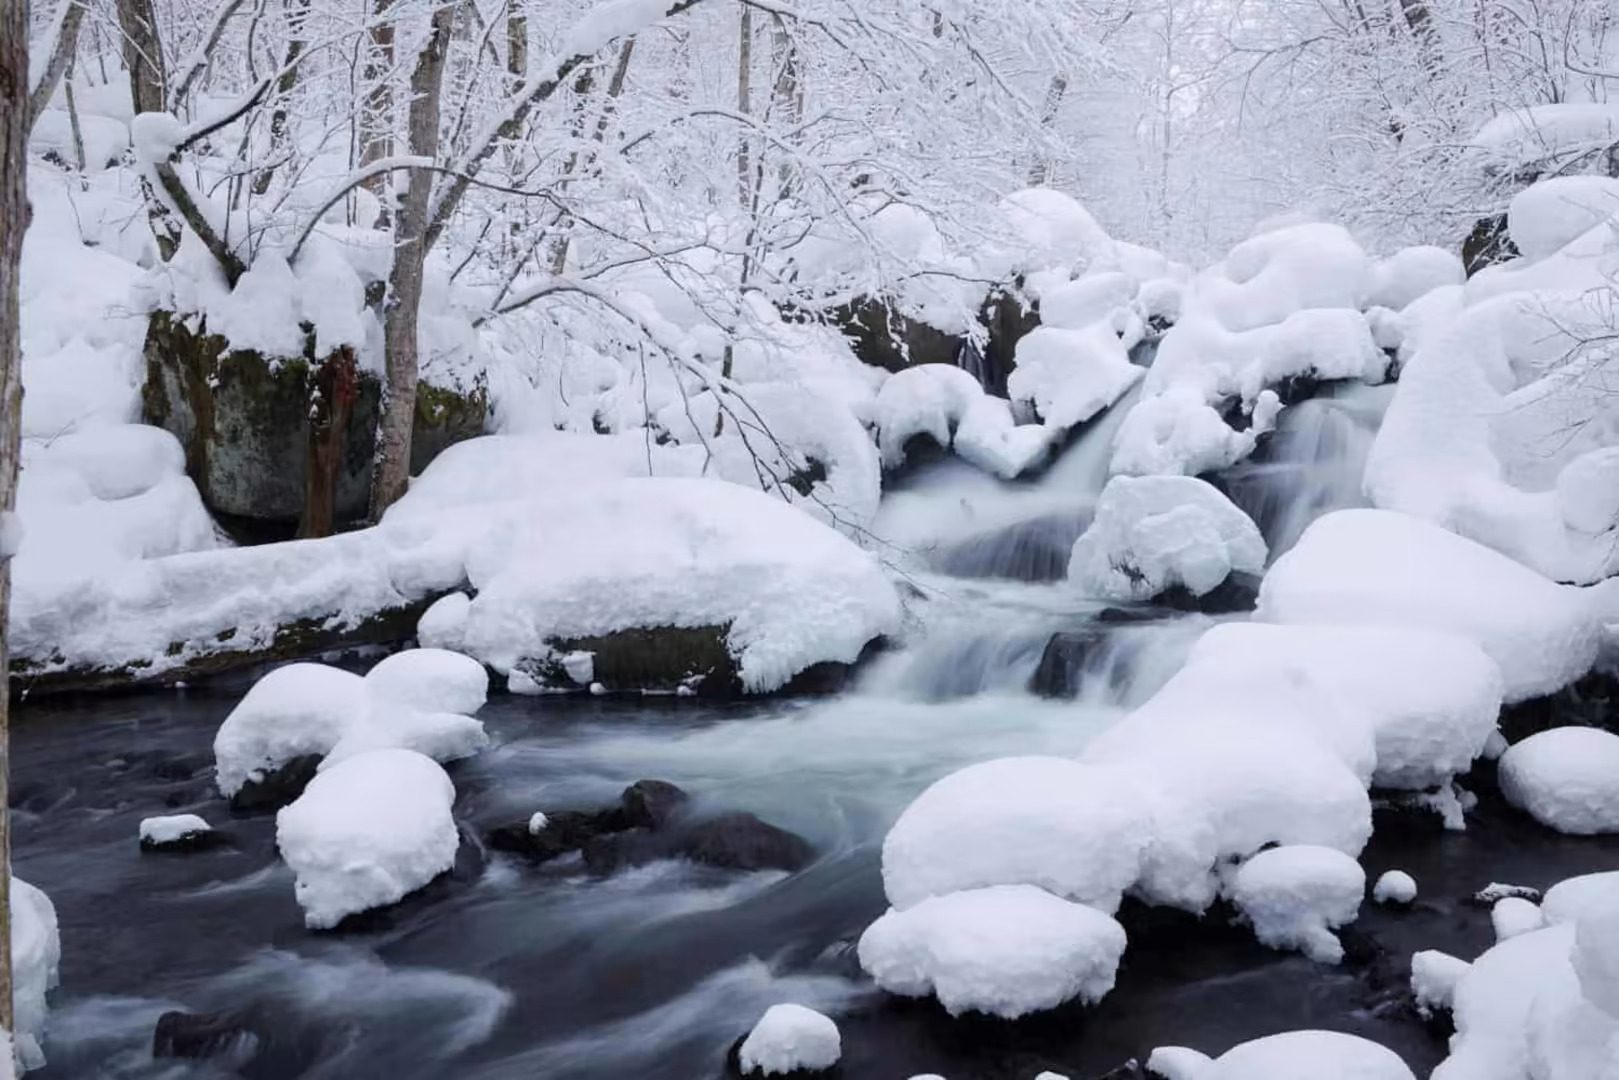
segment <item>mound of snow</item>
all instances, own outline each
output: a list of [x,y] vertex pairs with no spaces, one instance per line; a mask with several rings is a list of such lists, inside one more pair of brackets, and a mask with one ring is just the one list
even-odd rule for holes
[[461,652],[463,644],[465,624],[470,610],[471,598],[462,592],[453,592],[437,600],[424,612],[417,625],[417,636],[422,648]]
[[1462,261],[1455,253],[1435,246],[1417,246],[1402,249],[1373,267],[1368,292],[1363,301],[1365,307],[1382,307],[1398,312],[1436,289],[1465,284],[1466,276]]
[[424,711],[471,714],[482,708],[487,698],[488,676],[481,664],[467,656],[436,648],[419,648],[394,654],[378,662],[364,677],[366,687],[371,693]]
[[1418,887],[1414,878],[1408,873],[1398,870],[1389,870],[1380,876],[1374,886],[1372,895],[1374,901],[1381,904],[1408,905],[1414,902],[1418,894]]
[[1273,430],[1282,405],[1273,391],[1263,391],[1256,400],[1247,430],[1234,430],[1211,404],[1199,381],[1190,380],[1171,384],[1161,392],[1145,396],[1130,411],[1116,433],[1110,471],[1118,475],[1147,476],[1164,474],[1194,476],[1230,466],[1251,454],[1261,436]]
[[1076,329],[1042,325],[1024,337],[1016,345],[1016,365],[1007,382],[1008,393],[1012,400],[1027,403],[1047,425],[1065,430],[1084,423],[1114,403],[1143,376],[1143,369],[1130,363],[1126,344],[1106,321]]
[[1520,897],[1503,897],[1492,906],[1491,913],[1492,928],[1498,942],[1540,929],[1546,924],[1538,906],[1530,900]]
[[772,1006],[757,1023],[739,1048],[739,1066],[744,1076],[759,1074],[766,1076],[803,1072],[814,1072],[832,1069],[841,1057],[841,1038],[834,1021],[819,1012],[796,1004],[786,1003]]
[[1317,962],[1338,963],[1344,958],[1342,946],[1332,929],[1355,920],[1365,889],[1365,874],[1354,858],[1334,849],[1310,846],[1284,846],[1265,850],[1253,856],[1238,869],[1231,889],[1232,901],[1252,925],[1260,942],[1276,949],[1298,949]]
[[1065,901],[1031,885],[1003,885],[929,898],[905,910],[891,910],[865,930],[858,947],[861,965],[883,989],[895,994],[917,997],[933,994],[952,1016],[971,1011],[1012,1019],[1055,1007],[1075,998],[1092,1004],[1110,992],[1126,942],[1125,931],[1109,916],[1093,908]]
[[888,900],[898,909],[907,909],[932,897],[985,886],[1027,884],[1111,914],[1139,873],[1142,849],[1147,839],[1136,795],[1111,772],[1059,757],[1024,757],[995,760],[968,767],[935,782],[904,811],[889,832],[883,846],[883,877]]
[[1495,730],[1502,701],[1502,680],[1498,666],[1476,643],[1458,634],[1390,626],[1239,623],[1216,625],[1198,639],[1187,661],[1222,669],[1233,680],[1246,679],[1257,685],[1310,680],[1342,705],[1324,718],[1371,722],[1375,747],[1375,771],[1370,782],[1381,788],[1424,791],[1469,770]]
[[1156,1049],[1147,1062],[1148,1070],[1175,1080],[1415,1080],[1414,1074],[1394,1052],[1359,1036],[1327,1031],[1294,1031],[1255,1040],[1239,1045],[1213,1061],[1194,1051],[1173,1047]]
[[1564,727],[1536,733],[1509,748],[1499,761],[1500,788],[1509,802],[1530,814],[1542,824],[1565,833],[1586,835],[1619,832],[1619,736],[1596,728]]
[[277,814],[277,845],[296,876],[295,891],[309,928],[332,928],[348,915],[396,902],[451,868],[460,841],[451,810],[456,790],[438,763],[412,750],[381,749],[358,754],[318,774],[298,799]]
[[1268,554],[1266,544],[1252,520],[1217,490],[1202,480],[1184,476],[1114,477],[1101,494],[1091,526],[1074,542],[1067,576],[1089,595],[1108,600],[1148,600],[1178,586],[1199,597],[1217,588],[1232,572],[1262,574]]
[[1410,626],[1454,633],[1474,640],[1499,666],[1508,703],[1557,691],[1590,671],[1599,645],[1599,621],[1580,591],[1556,585],[1503,555],[1418,518],[1381,510],[1352,509],[1327,514],[1309,527],[1294,548],[1273,565],[1261,585],[1257,615],[1260,619],[1291,625],[1310,623]]
[[906,443],[920,435],[930,436],[941,448],[951,448],[957,428],[966,412],[985,395],[977,380],[963,369],[945,364],[923,364],[898,372],[885,381],[877,396],[874,415],[884,468],[894,469],[904,464]]
[[1417,1009],[1422,1016],[1428,1017],[1437,1011],[1450,1012],[1453,1007],[1456,986],[1471,966],[1468,962],[1436,950],[1424,950],[1413,954],[1411,962],[1411,987]]
[[[1511,1080],[1530,1075],[1534,1032],[1569,1007],[1568,994],[1578,986],[1570,961],[1575,935],[1575,926],[1561,925],[1525,933],[1498,943],[1474,961],[1456,981],[1451,1003],[1456,1032],[1450,1043],[1450,1056],[1432,1073],[1433,1080]],[[1548,1080],[1580,1080],[1579,1074],[1558,1076],[1538,1072]],[[1554,1003],[1562,1005],[1538,1017],[1537,1012]]]
[[1506,167],[1556,159],[1565,160],[1607,146],[1619,138],[1619,105],[1583,102],[1560,102],[1504,111],[1482,125],[1471,140],[1473,146],[1484,153],[1490,162]]
[[1541,259],[1552,255],[1595,227],[1619,214],[1619,180],[1594,176],[1562,176],[1539,181],[1520,192],[1511,201],[1508,212],[1508,232],[1522,256],[1529,259]]
[[1546,891],[1541,904],[1541,910],[1548,924],[1573,923],[1586,914],[1594,914],[1604,910],[1619,910],[1619,870],[1584,875],[1564,880]]
[[17,1062],[25,1072],[43,1066],[45,1058],[41,1048],[46,1024],[48,991],[57,986],[61,949],[60,933],[54,905],[43,891],[13,876],[10,882],[10,920],[14,1030],[11,1034]]
[[1041,268],[1057,265],[1072,266],[1080,270],[1108,265],[1115,259],[1114,243],[1092,215],[1072,197],[1050,188],[1038,187],[1015,192],[1003,199],[1002,210],[1026,250],[1014,268]]
[[768,693],[818,662],[853,662],[869,642],[898,628],[900,611],[897,593],[875,559],[838,532],[776,498],[732,484],[707,480],[633,479],[601,484],[588,492],[558,493],[542,501],[513,504],[502,520],[473,541],[466,560],[467,576],[477,592],[468,609],[463,634],[467,652],[504,673],[523,662],[548,657],[551,642],[640,628],[723,626],[745,690]]

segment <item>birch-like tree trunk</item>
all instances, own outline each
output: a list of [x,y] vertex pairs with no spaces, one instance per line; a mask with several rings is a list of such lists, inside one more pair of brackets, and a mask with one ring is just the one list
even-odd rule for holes
[[[390,10],[394,0],[374,0],[369,31],[370,46],[364,73],[367,89],[360,117],[361,167],[368,166],[393,155],[394,139],[394,109],[391,73],[395,60],[395,27]],[[379,173],[365,181],[365,188],[378,199],[382,208],[376,227],[387,228],[392,224],[388,195],[390,186],[389,174]]]
[[[404,494],[408,483],[419,366],[418,324],[434,183],[431,172],[405,173],[408,186],[400,203],[393,236],[394,252],[384,319],[385,377],[370,505],[371,518],[378,521],[384,511]],[[427,38],[411,76],[408,134],[411,155],[436,159],[439,149],[440,105],[448,48],[454,28],[455,7],[443,4],[434,11]]]
[[[32,117],[28,89],[27,11],[21,0],[0,3],[0,684],[6,683],[9,664],[6,641],[10,591],[9,548],[17,532],[7,524],[14,510],[20,457],[21,400],[19,284],[22,243],[29,217],[26,189],[26,145]],[[14,1030],[10,898],[9,735],[9,686],[0,688],[0,768],[0,1025],[8,1032]]]
[[163,111],[167,107],[166,84],[166,69],[158,26],[152,0],[115,0],[122,39],[124,60],[130,76],[133,108],[135,113]]

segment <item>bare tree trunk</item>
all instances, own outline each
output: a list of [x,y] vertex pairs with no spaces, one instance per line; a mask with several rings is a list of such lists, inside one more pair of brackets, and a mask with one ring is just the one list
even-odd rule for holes
[[23,239],[30,213],[26,195],[26,145],[32,118],[28,91],[27,16],[25,3],[0,2],[0,692],[0,762],[0,1024],[7,1032],[14,1031],[10,897],[9,740],[9,688],[4,686],[9,668],[6,641],[10,586],[8,538],[16,534],[4,525],[15,508],[20,452],[21,409],[20,334],[20,262]]
[[122,37],[124,60],[130,76],[133,107],[136,114],[163,111],[166,107],[166,68],[152,0],[116,0],[119,25]]
[[[772,15],[772,60],[775,71],[772,112],[790,129],[796,129],[802,121],[804,100],[800,54],[787,26],[786,20],[780,15]],[[779,170],[780,198],[790,197],[793,186],[794,168],[792,160],[784,154]]]
[[75,165],[80,174],[84,173],[87,167],[87,162],[80,117],[77,105],[73,81],[76,67],[76,59],[71,55],[64,77],[64,92],[70,126],[70,131],[74,154]]
[[[1048,131],[1054,126],[1068,87],[1068,78],[1060,73],[1053,76],[1049,84],[1042,110],[1042,128]],[[1037,151],[1028,176],[1028,186],[1035,187],[1044,185],[1050,179],[1051,163],[1043,152]]]
[[[738,77],[737,82],[737,110],[744,116],[751,115],[751,99],[753,28],[753,8],[745,4],[742,9],[739,27]],[[752,180],[751,148],[749,137],[745,132],[739,140],[737,154],[738,194],[739,204],[745,208],[749,205]]]
[[[361,114],[361,167],[367,166],[393,155],[394,126],[392,85],[389,80],[395,60],[395,25],[389,14],[393,0],[374,0],[373,20],[369,29],[371,48],[366,62],[364,75],[368,88]],[[381,216],[375,225],[379,228],[388,228],[391,223],[391,209],[387,203],[391,183],[389,174],[380,173],[367,180],[365,186],[382,204]]]
[[268,190],[278,163],[274,160],[287,144],[286,130],[289,114],[289,97],[296,86],[298,69],[296,65],[307,44],[303,35],[309,9],[309,0],[287,0],[287,15],[289,30],[289,38],[281,75],[277,82],[275,107],[272,112],[270,127],[271,143],[271,163],[255,177],[252,188],[254,195],[264,195]]
[[[401,202],[394,232],[394,253],[384,319],[384,336],[386,369],[369,514],[375,520],[405,493],[408,482],[419,365],[418,325],[433,188],[432,174],[422,171],[406,174],[408,187]],[[408,134],[411,155],[436,159],[439,150],[440,100],[449,43],[453,32],[455,7],[445,4],[434,11],[427,39],[411,76]]]
[[37,120],[49,102],[65,72],[69,70],[76,47],[84,10],[83,0],[62,0],[64,6],[55,22],[56,38],[50,45],[50,53],[37,83],[30,92],[29,124]]
[[[598,149],[611,125],[616,103],[623,91],[637,39],[633,36],[626,39],[621,47],[607,90],[606,98],[591,137],[591,147],[573,151],[565,167],[564,176],[558,187],[565,190],[572,178],[591,169]],[[563,211],[553,224],[553,229],[560,233],[553,244],[550,270],[553,276],[560,276],[565,270],[571,243],[571,235],[568,230],[572,222],[572,216]]]
[[313,372],[313,384],[310,388],[310,413],[305,502],[298,534],[300,538],[329,537],[335,530],[337,487],[348,430],[359,387],[358,365],[352,348],[344,346],[320,362]]

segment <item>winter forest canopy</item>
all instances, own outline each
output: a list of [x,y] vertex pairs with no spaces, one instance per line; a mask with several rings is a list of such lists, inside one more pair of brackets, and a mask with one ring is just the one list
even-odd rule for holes
[[0,1076],[534,1078],[806,1077],[1045,1080],[1610,1080],[1619,1075],[1619,244],[1619,6],[1587,0],[0,0],[0,734],[9,786],[0,825]]

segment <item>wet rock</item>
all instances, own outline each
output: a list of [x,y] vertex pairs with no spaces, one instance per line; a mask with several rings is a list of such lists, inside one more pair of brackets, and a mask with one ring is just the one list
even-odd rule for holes
[[138,843],[143,852],[167,854],[185,854],[206,851],[229,845],[228,837],[199,819],[192,820],[192,814],[181,817],[148,819],[142,822]]
[[[728,625],[697,627],[654,627],[626,629],[602,635],[547,642],[557,657],[588,652],[592,658],[590,680],[610,692],[684,691],[708,698],[741,696],[742,689],[736,661],[728,646]],[[544,685],[559,687],[580,687],[580,683],[560,660],[552,659],[524,667],[525,671]]]
[[630,826],[657,830],[668,824],[687,807],[691,799],[686,792],[672,783],[656,780],[641,780],[627,788],[621,796],[622,811]]
[[927,324],[898,312],[888,303],[880,298],[864,296],[825,311],[824,315],[849,338],[852,350],[863,363],[892,372],[927,363],[956,364],[965,343],[964,337],[946,334]]
[[1466,274],[1470,278],[1485,267],[1517,258],[1520,254],[1508,231],[1508,218],[1504,212],[1479,218],[1462,245],[1461,254]]
[[1088,628],[1083,630],[1060,632],[1052,635],[1046,645],[1028,688],[1031,693],[1049,698],[1072,698],[1078,695],[1087,668],[1094,662],[1106,643],[1107,633],[1099,628]]
[[596,837],[612,830],[619,822],[617,809],[602,812],[558,811],[546,814],[546,826],[536,831],[526,822],[497,827],[486,834],[486,842],[491,849],[521,856],[535,862],[545,862],[580,849]]
[[[187,470],[211,513],[242,542],[290,538],[304,514],[312,471],[311,392],[330,358],[316,356],[314,334],[309,332],[302,355],[281,358],[232,348],[223,336],[210,333],[203,318],[158,311],[150,317],[145,347],[146,377],[142,395],[142,421],[172,432],[186,449]],[[335,512],[337,524],[360,520],[367,511],[375,436],[382,392],[377,376],[360,371],[349,390],[349,413],[336,443]],[[447,446],[482,433],[487,412],[487,391],[482,385],[460,388],[423,383],[419,388],[412,444],[412,473],[417,473]]]
[[311,754],[293,758],[280,768],[267,773],[262,779],[247,781],[231,799],[232,812],[248,814],[262,813],[278,809],[296,800],[316,774],[323,756]]
[[1200,596],[1195,596],[1180,586],[1173,587],[1156,598],[1155,602],[1176,611],[1195,612],[1211,615],[1252,612],[1256,607],[1260,580],[1259,576],[1241,572],[1233,572],[1216,588]]
[[764,822],[751,813],[733,812],[660,830],[636,829],[595,838],[582,850],[586,866],[594,873],[603,875],[661,860],[682,858],[703,865],[732,870],[753,871],[770,869],[794,872],[805,867],[814,857],[813,847],[800,836]]
[[258,1041],[258,1036],[252,1031],[246,1018],[229,1013],[197,1014],[171,1010],[159,1016],[153,1036],[152,1053],[154,1058],[187,1059],[213,1058],[227,1055],[239,1059],[250,1056]]
[[1556,727],[1571,726],[1593,727],[1619,734],[1619,680],[1604,672],[1594,672],[1556,693],[1505,706],[1499,722],[1500,730],[1509,743],[1516,743],[1530,736]]

